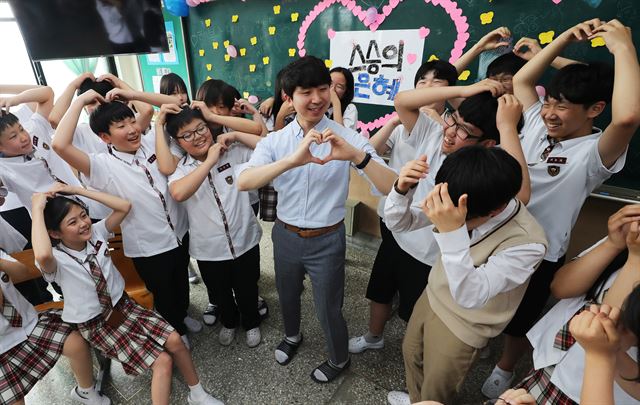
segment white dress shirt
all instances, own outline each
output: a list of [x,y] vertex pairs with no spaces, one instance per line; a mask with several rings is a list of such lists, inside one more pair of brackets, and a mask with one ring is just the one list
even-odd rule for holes
[[[346,202],[348,191],[350,161],[331,161],[324,165],[310,163],[287,171],[274,179],[273,184],[278,194],[277,210],[279,219],[288,224],[303,228],[319,228],[333,225],[344,219]],[[248,163],[241,168],[239,172],[247,168],[261,166],[272,163],[292,154],[298,147],[304,136],[304,131],[295,119],[294,121],[281,130],[269,134],[259,142]],[[355,147],[371,154],[372,159],[382,165],[387,166],[367,141],[355,132],[344,127],[324,116],[314,129],[320,132],[328,128]],[[318,157],[324,157],[330,153],[331,146],[328,142],[318,145],[314,143],[310,146],[311,153]]]
[[626,150],[609,169],[603,165],[598,150],[598,143],[602,131],[594,127],[594,134],[559,142],[543,162],[540,156],[550,144],[547,138],[546,128],[540,114],[542,103],[538,101],[524,113],[525,124],[521,132],[522,147],[529,169],[531,184],[531,196],[527,208],[543,227],[550,245],[544,259],[555,262],[566,253],[570,239],[570,235],[584,201],[595,188],[599,186],[613,174],[619,172],[624,166],[626,158]]
[[[114,235],[108,232],[105,225],[106,219],[92,225],[92,238],[82,251],[76,251],[67,247],[60,243],[52,250],[57,263],[57,270],[53,273],[43,273],[44,278],[48,281],[54,281],[59,284],[62,289],[64,297],[64,305],[62,318],[65,322],[74,323],[81,323],[90,320],[102,312],[96,288],[96,283],[91,275],[90,270],[89,260],[95,257],[105,279],[113,307],[118,302],[122,295],[125,286],[124,279],[115,267],[111,259],[107,242]],[[83,265],[79,264],[73,257],[81,261]]]
[[[22,318],[22,327],[12,327],[0,310],[0,354],[4,353],[27,339],[37,324],[38,316],[34,308],[21,294],[14,286],[6,273],[0,271],[0,288],[2,291],[3,299],[10,302],[16,309]],[[13,258],[0,249],[0,259],[16,262]]]
[[[193,195],[182,203],[186,209],[189,220],[190,243],[189,248],[190,256],[198,260],[209,261],[218,261],[236,259],[259,243],[262,231],[251,207],[248,192],[238,190],[236,186],[236,170],[238,165],[248,161],[253,150],[239,143],[233,143],[220,157],[218,161],[210,171],[210,178],[206,178]],[[174,174],[169,177],[169,184],[183,178],[195,170],[202,163],[187,154],[179,163]]]
[[[182,239],[187,230],[186,211],[171,198],[167,185],[167,178],[158,170],[155,152],[155,136],[145,135],[142,139],[140,148],[133,154],[120,152],[113,148],[111,153],[90,154],[90,176],[86,182],[93,188],[124,198],[132,203],[132,209],[121,224],[125,255],[129,257],[148,257],[168,251],[178,246],[178,239]],[[154,181],[152,186],[144,170],[141,166],[146,167]],[[169,214],[170,222],[166,215]]]
[[73,140],[72,144],[86,153],[108,153],[108,144],[103,141],[97,134],[95,134],[88,123],[78,123],[74,132]]
[[[347,105],[343,114],[343,126],[349,129],[356,131],[358,122],[358,111],[356,106],[352,103]],[[329,116],[333,116],[333,108],[332,106],[328,109],[327,113]]]
[[545,252],[545,246],[538,243],[525,244],[505,249],[489,257],[486,263],[475,268],[470,252],[470,246],[475,242],[491,232],[512,214],[517,207],[517,201],[513,198],[504,210],[481,225],[471,231],[470,236],[466,224],[454,231],[443,233],[434,232],[434,236],[440,248],[443,266],[449,282],[450,291],[455,301],[464,308],[479,308],[485,305],[489,300],[497,295],[511,290],[525,283],[534,272],[538,263],[542,260]]
[[22,251],[27,243],[27,239],[10,224],[2,217],[0,215],[0,248],[4,249],[6,252],[11,253]]

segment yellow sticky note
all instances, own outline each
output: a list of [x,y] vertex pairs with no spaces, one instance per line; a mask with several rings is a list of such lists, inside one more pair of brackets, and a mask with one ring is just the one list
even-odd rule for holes
[[213,78],[211,76],[207,75],[206,80],[210,80]]
[[435,60],[439,60],[439,59],[436,55],[432,54],[429,58],[428,60],[429,62]]
[[546,44],[551,43],[555,34],[555,32],[553,31],[546,31],[548,32],[543,32],[538,35],[539,40],[540,44]]
[[325,59],[324,61],[325,65],[327,68],[331,68],[332,66],[332,62],[333,64],[332,60],[328,59]]
[[232,15],[232,18],[231,19],[233,23],[237,23],[239,18],[239,16],[237,15]]
[[246,54],[246,48],[240,48],[239,53],[240,51],[240,56],[245,56]]
[[212,64],[206,64],[206,67],[207,71],[211,71],[212,69]]
[[596,37],[591,40],[591,46],[595,48],[596,47],[604,46],[606,45],[604,39],[601,37]]
[[295,12],[296,13],[291,13],[291,21],[293,22],[297,22],[299,17],[299,13]]
[[212,44],[213,49],[218,49],[219,45],[220,44],[216,41],[213,41]]
[[270,61],[270,58],[267,56],[263,57],[262,60],[264,65],[268,65]]
[[252,46],[255,46],[257,43],[257,37],[254,36],[250,38],[250,42]]
[[494,12],[492,11],[488,11],[490,12],[482,13],[480,16],[481,24],[484,25],[489,24],[491,23],[494,16]]
[[256,68],[256,65],[254,64],[250,64],[249,67],[249,71],[251,72],[255,72]]
[[224,60],[227,62],[231,61],[230,60],[230,56],[229,54],[225,54],[224,56]]
[[458,80],[465,81],[469,78],[470,74],[470,70],[465,70],[459,75]]
[[294,57],[296,53],[296,49],[294,48],[289,48],[288,52],[289,56],[290,57]]
[[229,40],[225,40],[223,43],[223,45],[225,49],[230,45],[230,41]]
[[204,49],[200,49],[199,52],[199,56],[204,56],[205,54],[205,53]]
[[211,25],[211,19],[205,19],[204,23],[207,28],[209,28]]
[[273,7],[273,11],[275,15],[280,14],[280,12],[281,6],[279,5],[274,5]]
[[276,31],[276,27],[274,26],[269,26],[268,29],[269,35],[275,35]]
[[245,91],[243,93],[243,98],[246,99],[250,96],[249,92]]

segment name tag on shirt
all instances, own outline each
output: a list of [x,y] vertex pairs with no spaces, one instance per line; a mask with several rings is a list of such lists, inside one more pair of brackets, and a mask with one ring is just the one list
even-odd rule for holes
[[230,163],[227,163],[217,168],[217,171],[220,173],[226,170],[230,169],[231,166]]
[[152,164],[156,159],[157,161],[157,158],[155,154],[154,154],[149,158],[147,159],[148,163]]
[[546,161],[547,163],[552,164],[566,164],[567,160],[567,158],[565,157],[548,157],[548,159]]
[[38,146],[39,138],[37,136],[33,136],[32,141],[33,145],[37,147]]

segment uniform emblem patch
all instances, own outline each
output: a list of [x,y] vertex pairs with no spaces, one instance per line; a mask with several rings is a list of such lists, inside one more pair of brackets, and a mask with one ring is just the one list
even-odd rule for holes
[[227,176],[225,179],[228,184],[231,185],[233,184],[233,177],[231,176]]
[[560,167],[555,165],[550,165],[547,170],[549,175],[550,175],[553,177],[557,176],[560,172]]

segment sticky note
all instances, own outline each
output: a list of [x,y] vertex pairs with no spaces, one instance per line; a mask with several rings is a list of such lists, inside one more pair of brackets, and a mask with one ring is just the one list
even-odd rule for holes
[[273,8],[273,13],[276,15],[280,14],[280,12],[281,6],[279,5],[274,5]]
[[205,54],[205,53],[204,49],[200,49],[199,52],[199,56],[204,56]]
[[538,35],[538,37],[541,45],[542,44],[546,44],[551,43],[555,34],[555,32],[553,31],[546,31],[548,32],[543,32]]
[[297,22],[299,17],[299,13],[295,12],[296,13],[291,13],[291,21],[293,22]]
[[231,61],[230,60],[230,56],[229,54],[225,54],[224,56],[224,60],[227,62]]
[[251,37],[250,40],[251,45],[254,46],[257,44],[257,37],[253,36],[255,37]]
[[274,26],[269,26],[268,29],[269,35],[275,35],[276,31],[276,27]]
[[246,99],[248,98],[250,94],[248,93],[250,92],[244,91],[243,94],[243,98]]
[[294,48],[289,48],[288,52],[289,56],[290,57],[294,57],[296,53],[296,49]]
[[327,68],[331,68],[332,66],[332,62],[333,64],[332,60],[328,59],[325,59],[324,61],[325,65]]
[[246,48],[240,48],[239,53],[240,51],[240,56],[245,56],[246,54]]
[[492,21],[494,16],[494,12],[492,11],[484,13],[483,12],[480,16],[481,24],[483,25],[490,24]]
[[264,65],[268,65],[270,61],[270,58],[267,56],[263,57],[262,60]]
[[213,78],[211,76],[207,75],[206,80],[210,80]]
[[439,60],[439,59],[436,55],[432,54],[429,58],[428,60],[429,62],[435,60]]
[[205,25],[205,27],[209,28],[211,25],[211,19],[205,19],[204,23]]
[[225,49],[230,45],[230,41],[229,40],[225,40],[223,43]]
[[206,64],[206,67],[207,71],[211,71],[212,69],[212,64]]
[[459,75],[458,80],[465,81],[469,78],[470,74],[470,70],[465,70]]
[[232,15],[232,18],[231,19],[233,23],[237,23],[239,18],[239,16],[237,15]]
[[213,41],[212,44],[213,49],[218,49],[219,45],[220,44],[216,41]]
[[596,37],[591,40],[591,46],[595,48],[596,47],[604,46],[606,45],[604,39],[601,37]]
[[256,65],[254,64],[250,64],[249,67],[249,71],[251,72],[255,72],[256,68]]

